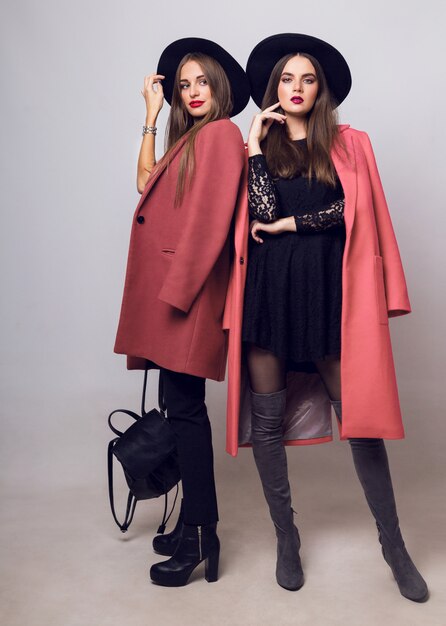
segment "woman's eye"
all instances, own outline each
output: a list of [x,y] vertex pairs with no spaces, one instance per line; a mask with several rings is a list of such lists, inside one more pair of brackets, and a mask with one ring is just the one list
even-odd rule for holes
[[185,89],[189,87],[189,84],[183,83],[180,85],[180,89]]
[[309,84],[313,84],[315,81],[315,79],[307,78],[308,79],[304,79],[304,83]]
[[206,79],[202,79],[200,82],[200,85],[207,85],[207,81]]
[[284,79],[283,77],[282,82],[287,83],[291,82],[291,79],[288,77],[285,78]]

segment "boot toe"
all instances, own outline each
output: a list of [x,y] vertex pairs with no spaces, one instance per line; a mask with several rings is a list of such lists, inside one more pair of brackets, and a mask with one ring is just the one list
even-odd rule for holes
[[405,597],[415,602],[422,603],[427,601],[429,597],[429,591],[426,583],[420,573],[415,568],[415,572],[406,576],[400,581],[395,577],[401,593]]
[[173,563],[171,558],[169,560],[152,565],[150,569],[150,578],[153,583],[163,586],[174,587],[186,585],[190,574],[190,571],[182,569],[177,563]]
[[405,597],[410,600],[418,603],[422,603],[426,602],[429,598],[429,592],[428,588],[426,584],[422,585],[424,586],[419,586],[416,590],[411,586],[408,590],[404,590],[400,588],[401,594]]
[[280,572],[276,570],[276,579],[278,584],[283,588],[290,591],[297,591],[303,586],[304,582],[304,577],[303,572],[286,572],[282,570]]
[[427,601],[429,597],[429,591],[425,581],[413,562],[405,547],[394,548],[387,546],[381,550],[385,559],[391,569],[400,591],[401,595],[415,602],[421,603]]

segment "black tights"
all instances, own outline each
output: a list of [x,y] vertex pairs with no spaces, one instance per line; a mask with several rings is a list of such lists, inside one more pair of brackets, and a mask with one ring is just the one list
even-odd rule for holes
[[[255,393],[267,394],[279,391],[285,388],[286,384],[286,372],[285,361],[279,358],[269,351],[260,348],[254,345],[250,344],[247,354],[249,372],[251,388]],[[320,375],[323,383],[331,400],[341,400],[340,363],[339,359],[335,358],[326,358],[328,359],[313,361]]]

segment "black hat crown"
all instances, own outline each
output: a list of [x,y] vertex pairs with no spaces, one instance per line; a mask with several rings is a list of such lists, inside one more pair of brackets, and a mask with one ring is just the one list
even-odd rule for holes
[[352,82],[350,70],[346,61],[339,51],[323,40],[304,34],[285,33],[271,36],[258,43],[252,51],[249,57],[246,70],[251,88],[251,94],[255,103],[260,107],[264,96],[271,73],[276,63],[283,57],[289,54],[302,52],[310,54],[318,60],[323,69],[330,90],[337,106],[346,98],[350,90]]
[[181,60],[186,54],[195,52],[205,54],[213,58],[220,63],[228,78],[232,90],[234,106],[231,113],[231,117],[236,115],[242,111],[246,106],[249,100],[250,92],[249,82],[245,72],[236,60],[222,47],[213,41],[201,38],[191,37],[177,40],[167,46],[161,55],[156,72],[165,76],[163,80],[163,89],[165,97],[168,103],[171,104],[173,92],[175,75],[176,71]]

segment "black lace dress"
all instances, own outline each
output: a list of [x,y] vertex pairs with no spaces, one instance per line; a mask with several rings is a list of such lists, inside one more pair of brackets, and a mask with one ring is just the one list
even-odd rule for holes
[[300,176],[289,179],[272,180],[263,155],[257,155],[249,158],[249,178],[248,182],[249,210],[252,218],[265,222],[291,216],[295,218],[297,231],[274,235],[260,232],[264,244],[258,244],[250,237],[249,260],[245,296],[242,338],[287,360],[289,369],[307,369],[312,361],[330,356],[339,357],[341,346],[342,268],[342,261],[345,242],[345,231],[343,215],[344,197],[340,181],[334,187]]

